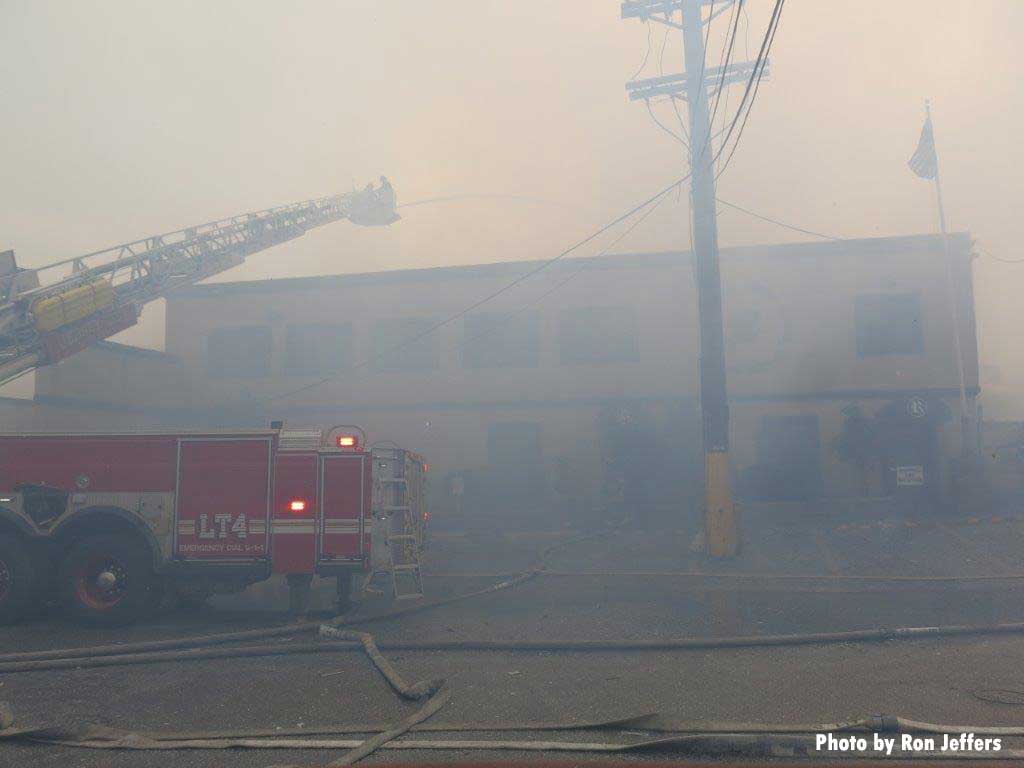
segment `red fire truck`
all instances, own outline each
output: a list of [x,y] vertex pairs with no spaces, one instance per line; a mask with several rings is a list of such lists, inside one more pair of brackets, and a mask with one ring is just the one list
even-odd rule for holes
[[[131,621],[158,604],[167,590],[184,598],[235,591],[279,573],[287,576],[294,593],[308,587],[313,575],[337,578],[340,600],[347,599],[354,574],[370,568],[374,492],[393,500],[396,467],[415,466],[409,480],[422,485],[426,466],[420,457],[402,452],[402,462],[392,460],[398,449],[390,449],[384,478],[375,478],[374,459],[361,430],[349,427],[320,430],[285,430],[277,423],[269,430],[0,435],[0,622],[13,620],[34,603],[56,597],[71,615],[86,622],[112,624]],[[410,489],[409,498],[422,499],[421,490]]]

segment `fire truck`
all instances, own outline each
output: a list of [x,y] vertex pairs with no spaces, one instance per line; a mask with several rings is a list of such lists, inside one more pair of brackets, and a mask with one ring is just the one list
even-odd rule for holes
[[422,543],[427,513],[424,504],[427,465],[420,456],[396,447],[375,450],[367,446],[364,432],[354,427],[296,430],[275,422],[270,429],[246,431],[145,431],[111,434],[0,434],[0,623],[14,620],[34,604],[56,599],[75,619],[94,624],[130,623],[159,605],[167,593],[184,597],[237,591],[274,575],[286,576],[296,603],[315,576],[336,578],[340,602],[348,599],[355,575],[370,571],[375,517],[391,519],[383,534],[401,541],[403,551]]

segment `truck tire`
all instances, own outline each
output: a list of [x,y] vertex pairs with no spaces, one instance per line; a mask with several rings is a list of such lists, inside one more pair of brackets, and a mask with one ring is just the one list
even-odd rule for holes
[[0,535],[0,625],[12,623],[21,618],[36,594],[35,586],[36,580],[31,561],[25,551],[24,543],[10,536]]
[[142,617],[159,602],[161,595],[158,580],[153,570],[151,554],[147,546],[135,537],[114,534],[87,537],[74,544],[63,560],[58,577],[61,599],[69,615],[82,623],[104,626],[114,626],[130,623]]

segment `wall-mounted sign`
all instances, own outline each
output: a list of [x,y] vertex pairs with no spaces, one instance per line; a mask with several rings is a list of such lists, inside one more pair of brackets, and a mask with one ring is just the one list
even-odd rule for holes
[[915,418],[924,418],[927,414],[927,406],[923,398],[915,396],[909,399],[907,403],[907,410],[909,415]]
[[924,486],[924,466],[901,466],[896,468],[896,483],[898,487]]

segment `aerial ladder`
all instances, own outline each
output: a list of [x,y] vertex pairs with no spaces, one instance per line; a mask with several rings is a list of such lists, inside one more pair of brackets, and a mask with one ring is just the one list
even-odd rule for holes
[[[0,252],[0,385],[34,369],[64,359],[135,324],[144,304],[244,263],[247,256],[301,236],[308,230],[342,220],[365,226],[384,226],[398,220],[393,189],[383,176],[380,189],[368,184],[363,190],[262,210],[138,240],[32,269],[18,268],[12,251]],[[40,274],[59,272],[59,276],[43,286]]]

